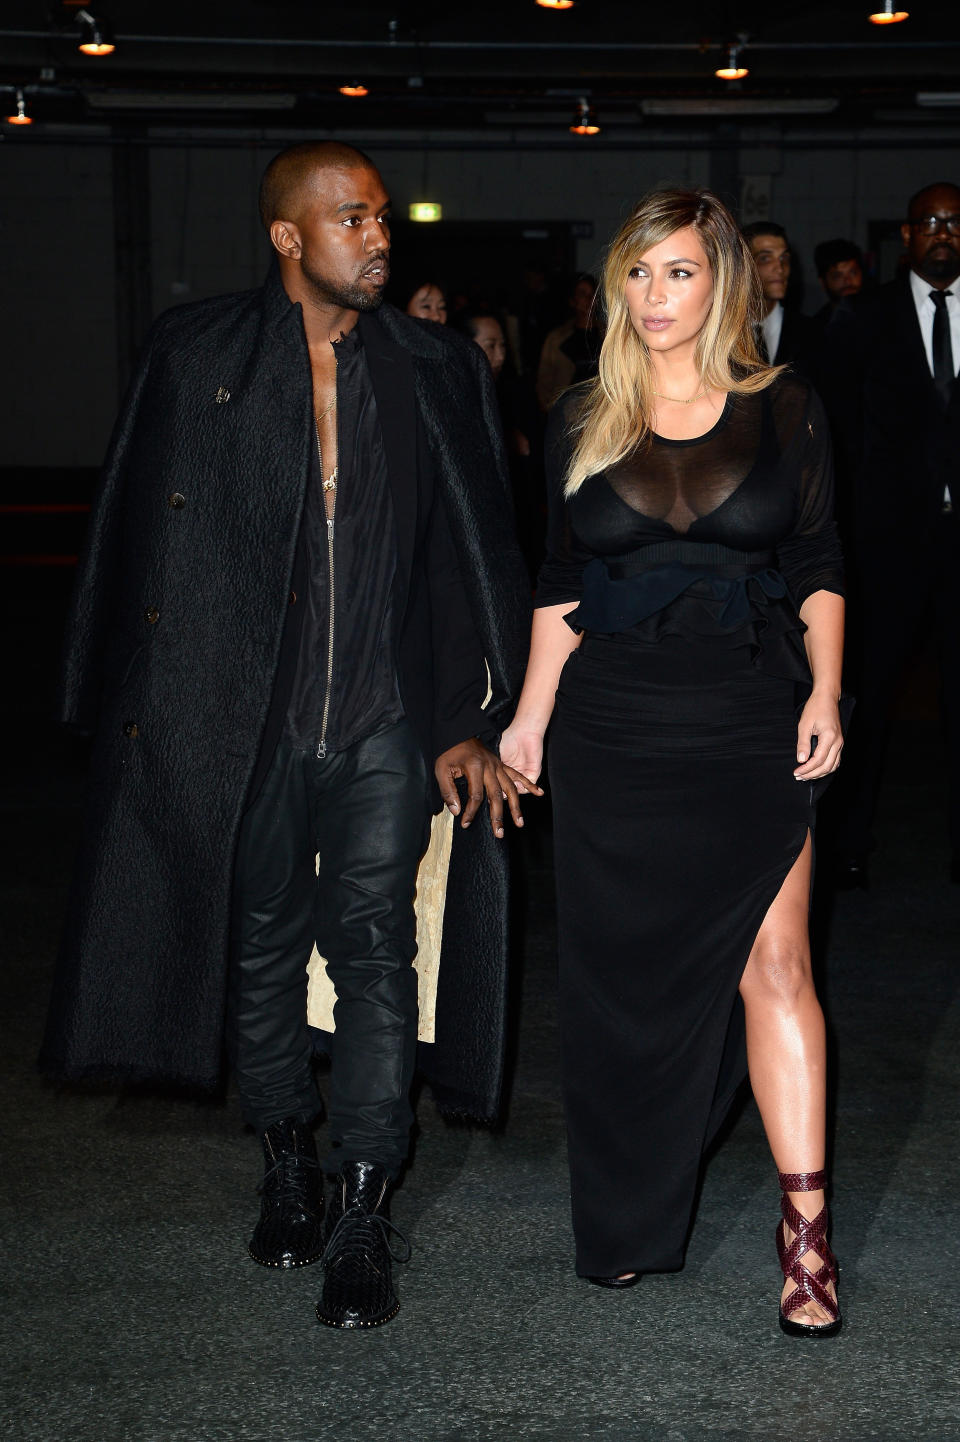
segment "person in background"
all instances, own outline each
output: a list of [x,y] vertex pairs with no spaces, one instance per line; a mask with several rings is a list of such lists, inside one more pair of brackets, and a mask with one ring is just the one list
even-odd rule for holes
[[[830,403],[844,431],[854,482],[854,558],[858,603],[852,691],[858,697],[850,736],[850,768],[842,794],[847,802],[838,843],[837,880],[842,886],[866,886],[877,798],[897,682],[920,636],[932,625],[939,647],[948,779],[946,785],[952,882],[960,884],[960,521],[960,469],[960,185],[940,181],[913,195],[901,231],[908,266],[900,277],[852,303],[835,347],[838,388]],[[897,770],[910,769],[909,748],[901,737],[896,747]]]
[[470,310],[461,314],[458,320],[459,327],[474,340],[487,357],[495,382],[500,380],[507,354],[506,340],[503,327],[499,319],[493,313],[479,310]]
[[814,261],[820,283],[827,298],[826,310],[861,293],[864,281],[864,272],[862,250],[853,241],[837,238],[817,244],[814,253]]
[[441,324],[446,324],[448,315],[446,298],[443,289],[434,282],[426,281],[417,286],[411,294],[405,308],[407,315],[419,319],[425,319]]
[[812,363],[811,351],[813,340],[811,321],[792,307],[787,308],[784,303],[791,274],[791,253],[786,231],[782,225],[771,221],[757,221],[745,226],[742,231],[759,273],[763,297],[763,315],[757,339],[761,357],[771,365],[789,364],[802,374],[809,375]]
[[598,284],[592,275],[580,274],[575,279],[568,297],[570,318],[546,336],[541,353],[536,382],[536,392],[542,411],[547,412],[564,390],[596,375],[603,330],[596,322],[593,308]]
[[528,382],[516,374],[508,352],[504,330],[500,320],[493,312],[478,308],[464,313],[458,320],[458,326],[485,352],[493,375],[511,478],[518,540],[533,580],[542,558],[546,516],[543,472],[539,460],[541,449],[540,440],[542,427],[537,407]]

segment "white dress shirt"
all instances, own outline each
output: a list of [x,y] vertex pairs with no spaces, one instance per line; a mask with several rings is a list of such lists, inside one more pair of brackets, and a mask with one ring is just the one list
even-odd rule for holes
[[[933,332],[935,308],[929,292],[935,287],[911,270],[910,275],[910,284],[929,368],[932,376],[934,370],[933,357]],[[952,353],[955,375],[960,369],[960,275],[947,289],[953,292],[945,298],[950,329]]]
[[[782,303],[778,301],[764,318],[761,324],[765,346],[769,363],[773,365],[779,346],[782,332],[784,311]],[[931,311],[933,306],[930,301]]]

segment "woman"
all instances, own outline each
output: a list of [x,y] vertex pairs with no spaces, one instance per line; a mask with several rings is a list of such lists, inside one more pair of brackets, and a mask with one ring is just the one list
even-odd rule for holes
[[440,324],[446,324],[448,316],[446,297],[441,287],[434,282],[424,282],[416,287],[411,294],[405,307],[407,315],[417,318],[430,320]]
[[529,666],[516,716],[501,741],[501,759],[531,779],[540,773],[544,732],[556,704],[551,751],[560,942],[562,1038],[578,1272],[605,1287],[631,1286],[642,1273],[681,1266],[701,1159],[741,1080],[743,1041],[752,1085],[780,1177],[783,1219],[777,1238],[784,1276],[779,1323],[790,1334],[827,1337],[839,1330],[835,1263],[825,1237],[825,1027],[812,982],[808,934],[814,784],[837,769],[842,742],[838,708],[844,602],[832,505],[829,442],[821,405],[806,383],[760,362],[753,337],[761,302],[756,270],[729,212],[707,191],[662,190],[643,199],[613,240],[604,276],[608,327],[597,379],[568,394],[552,413],[547,439],[551,526],[538,592]]
[[[479,308],[465,311],[457,320],[458,327],[484,351],[491,367],[510,472],[517,537],[533,582],[543,556],[544,516],[544,493],[542,468],[539,459],[542,449],[539,443],[541,429],[540,418],[533,394],[524,379],[518,376],[508,360],[508,348],[503,326],[498,317],[489,310]],[[536,444],[531,446],[531,437],[535,438]]]

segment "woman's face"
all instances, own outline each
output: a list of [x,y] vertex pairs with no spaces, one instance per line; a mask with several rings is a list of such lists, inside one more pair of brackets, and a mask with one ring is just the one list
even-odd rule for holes
[[695,228],[685,226],[640,256],[630,271],[626,282],[625,298],[632,323],[639,337],[651,352],[667,353],[681,347],[694,345],[711,309],[714,287],[710,265]]
[[505,361],[506,347],[503,331],[498,321],[492,317],[479,317],[475,323],[474,340],[486,354],[495,379],[499,377]]
[[420,287],[412,296],[407,307],[407,315],[422,318],[445,324],[447,319],[447,306],[443,293],[437,285],[427,284]]

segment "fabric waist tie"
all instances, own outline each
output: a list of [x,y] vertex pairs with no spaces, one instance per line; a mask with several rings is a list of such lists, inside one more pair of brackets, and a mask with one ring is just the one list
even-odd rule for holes
[[719,544],[680,540],[654,543],[618,557],[606,558],[604,563],[609,580],[628,579],[653,569],[676,564],[694,567],[701,571],[713,571],[719,568],[735,567],[742,571],[762,570],[775,567],[776,555],[773,550],[751,551],[739,551]]

